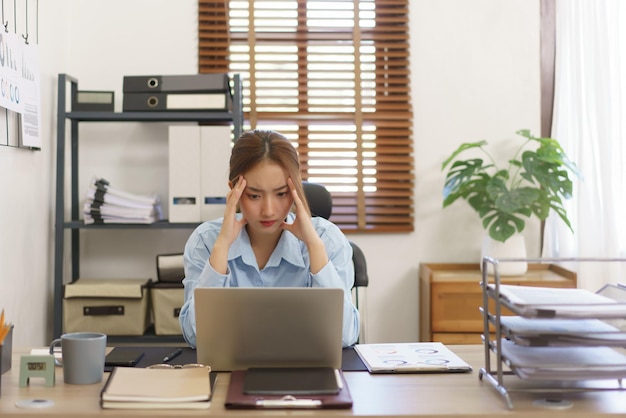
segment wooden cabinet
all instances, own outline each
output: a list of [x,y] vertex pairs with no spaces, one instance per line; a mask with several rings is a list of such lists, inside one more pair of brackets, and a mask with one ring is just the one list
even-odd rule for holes
[[[482,304],[482,274],[478,263],[440,264],[422,263],[419,270],[420,290],[420,341],[439,341],[445,344],[480,344],[483,330],[483,320],[479,308]],[[554,264],[529,264],[527,273],[521,276],[501,276],[501,284],[515,285],[576,288],[577,274]],[[504,310],[503,315],[511,314]]]

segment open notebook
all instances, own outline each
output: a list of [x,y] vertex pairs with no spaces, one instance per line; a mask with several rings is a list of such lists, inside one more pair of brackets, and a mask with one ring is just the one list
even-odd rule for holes
[[427,373],[450,372],[472,372],[472,367],[448,348],[442,342],[414,342],[412,343],[396,343],[362,344],[355,345],[355,350],[364,362],[370,373]]

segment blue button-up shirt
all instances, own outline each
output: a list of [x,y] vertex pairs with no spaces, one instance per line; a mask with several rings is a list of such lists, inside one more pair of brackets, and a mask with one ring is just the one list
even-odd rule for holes
[[[340,288],[344,290],[343,327],[342,343],[344,347],[356,343],[359,333],[359,313],[352,302],[351,291],[354,281],[354,268],[352,260],[352,248],[348,240],[337,226],[323,218],[313,217],[312,222],[326,249],[329,261],[317,274],[311,274],[309,253],[305,244],[288,231],[283,231],[277,246],[263,269],[259,270],[246,229],[242,228],[240,235],[231,245],[228,255],[228,272],[224,275],[215,271],[208,261],[213,247],[222,226],[223,219],[205,222],[196,228],[187,241],[184,253],[185,278],[183,282],[184,286],[185,303],[181,309],[179,318],[184,338],[190,346],[196,347],[196,326],[194,300],[194,288],[199,287],[321,287]],[[294,214],[289,214],[288,223],[294,222]]]

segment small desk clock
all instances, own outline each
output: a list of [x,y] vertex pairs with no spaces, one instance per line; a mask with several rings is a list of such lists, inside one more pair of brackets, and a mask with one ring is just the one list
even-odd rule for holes
[[44,377],[46,387],[51,387],[55,385],[55,370],[54,355],[22,355],[20,362],[20,374],[19,387],[26,387],[29,383],[31,377]]

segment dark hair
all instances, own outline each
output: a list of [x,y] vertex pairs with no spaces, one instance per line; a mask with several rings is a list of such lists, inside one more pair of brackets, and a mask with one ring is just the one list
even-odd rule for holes
[[286,171],[293,182],[299,197],[302,201],[305,208],[310,214],[310,209],[304,193],[300,171],[300,165],[297,151],[290,141],[284,136],[278,132],[267,130],[253,130],[244,132],[241,135],[234,143],[230,159],[229,179],[234,185],[238,178],[250,170],[260,162],[266,160],[272,161],[280,166]]

